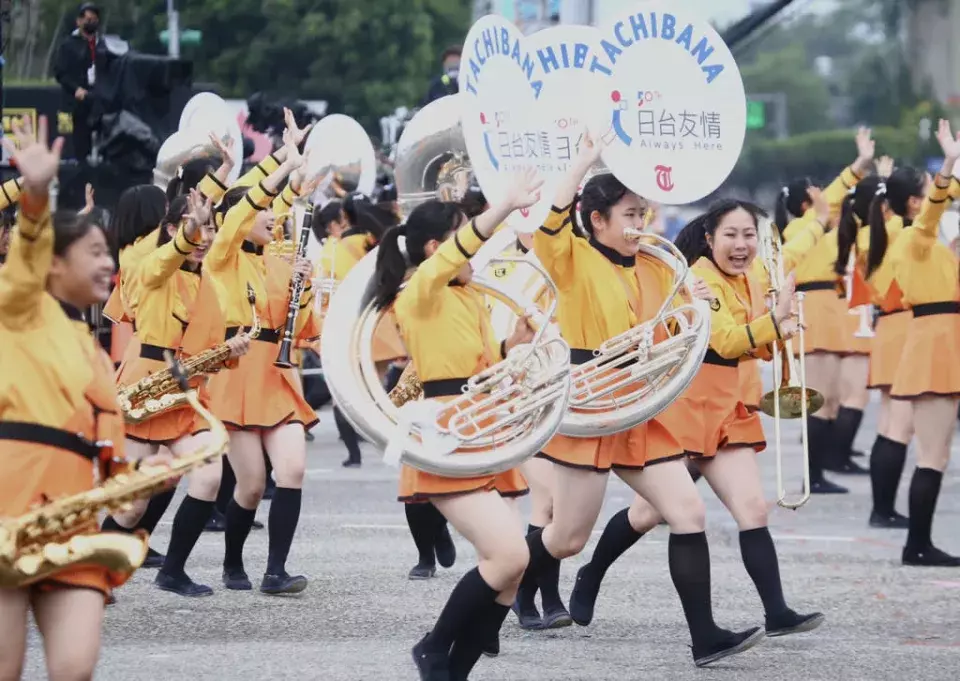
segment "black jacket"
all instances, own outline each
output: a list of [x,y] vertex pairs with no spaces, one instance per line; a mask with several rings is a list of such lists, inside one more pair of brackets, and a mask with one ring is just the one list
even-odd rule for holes
[[425,106],[431,102],[442,97],[458,93],[459,89],[458,81],[444,74],[435,78],[431,83],[426,97],[421,106]]
[[[63,110],[72,112],[78,103],[74,96],[77,88],[82,87],[88,91],[93,89],[87,79],[87,72],[94,59],[89,41],[76,30],[60,43],[54,66],[54,77],[62,88],[63,100]],[[110,58],[110,54],[102,37],[97,35],[94,52],[96,61],[96,77],[98,81],[104,79]]]

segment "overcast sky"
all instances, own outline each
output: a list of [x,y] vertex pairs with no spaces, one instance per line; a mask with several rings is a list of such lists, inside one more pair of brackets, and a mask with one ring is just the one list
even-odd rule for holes
[[[758,7],[768,4],[770,0],[679,0],[678,4],[690,5],[721,26],[743,17],[755,6]],[[827,11],[835,4],[835,0],[796,0],[788,11],[791,14],[797,12],[822,12]],[[621,7],[628,8],[639,5],[638,0],[598,0],[598,14],[602,18]]]

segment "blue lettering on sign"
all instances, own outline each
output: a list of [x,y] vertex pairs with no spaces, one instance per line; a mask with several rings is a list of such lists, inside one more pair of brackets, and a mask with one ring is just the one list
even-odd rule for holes
[[505,27],[492,27],[482,31],[481,36],[474,41],[472,52],[468,56],[468,69],[466,73],[466,90],[472,94],[477,95],[476,82],[479,78],[482,67],[489,58],[498,55],[512,59],[521,68],[533,91],[535,99],[538,99],[544,83],[539,78],[539,73],[535,79],[534,73],[536,62],[529,52],[521,49],[519,40],[513,39],[509,30]]
[[564,69],[581,69],[588,68],[591,72],[598,71],[607,75],[611,75],[610,69],[603,65],[597,57],[590,54],[590,48],[587,43],[561,43],[544,47],[537,50],[537,56],[541,67],[545,75],[553,71]]
[[[620,56],[635,43],[650,39],[660,39],[670,41],[680,46],[695,59],[706,77],[707,84],[711,84],[724,70],[725,66],[721,63],[709,61],[715,50],[706,37],[696,38],[692,24],[688,23],[679,31],[676,17],[672,14],[662,14],[659,18],[656,12],[632,14],[627,21],[617,21],[613,28],[613,37],[601,39],[601,46],[611,66],[615,65]],[[610,68],[598,63],[596,67],[591,66],[591,71],[598,71],[607,75],[611,74]]]

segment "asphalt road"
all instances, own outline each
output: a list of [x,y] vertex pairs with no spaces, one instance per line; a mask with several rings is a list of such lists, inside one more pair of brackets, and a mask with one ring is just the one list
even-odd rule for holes
[[[898,563],[905,532],[868,529],[869,480],[847,478],[852,495],[814,498],[797,513],[775,508],[771,517],[788,601],[799,611],[820,610],[827,614],[827,623],[814,633],[765,641],[748,653],[700,671],[692,665],[686,628],[667,568],[666,528],[657,528],[610,570],[593,625],[542,633],[522,632],[511,614],[502,631],[502,655],[496,660],[482,659],[472,678],[521,681],[652,679],[674,681],[709,678],[742,681],[943,681],[960,679],[960,570],[905,568]],[[187,600],[155,589],[152,571],[142,571],[118,592],[118,603],[108,609],[103,650],[96,678],[106,681],[260,681],[267,678],[333,681],[416,680],[409,649],[429,628],[459,576],[475,564],[472,549],[458,537],[458,564],[427,582],[411,582],[405,577],[416,557],[396,495],[396,471],[381,464],[377,453],[367,446],[363,469],[341,469],[343,453],[329,412],[323,412],[310,451],[303,512],[289,567],[310,577],[310,588],[299,597],[281,599],[220,589],[210,598]],[[732,628],[762,624],[762,607],[740,560],[736,525],[704,484],[713,570],[714,605],[719,623]],[[955,467],[945,480],[934,528],[935,541],[945,549],[960,554],[960,478]],[[191,565],[194,579],[219,586],[223,535],[204,534]],[[247,565],[253,578],[265,563],[267,536],[255,531],[248,542]],[[626,487],[612,478],[600,525],[632,499]],[[33,633],[25,679],[44,679],[40,641]],[[775,495],[775,469],[772,451],[761,457],[771,504]],[[868,414],[857,444],[868,450],[873,438],[875,405]],[[568,594],[581,557],[564,562],[561,591]],[[156,547],[165,548],[174,505],[153,540]],[[796,430],[786,430],[787,458],[800,456]],[[897,508],[905,512],[911,458]],[[266,521],[266,502],[258,515]]]

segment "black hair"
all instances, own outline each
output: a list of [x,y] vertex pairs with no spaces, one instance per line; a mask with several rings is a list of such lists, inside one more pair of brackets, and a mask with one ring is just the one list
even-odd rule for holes
[[[609,219],[612,208],[617,204],[631,191],[611,173],[603,173],[594,176],[584,185],[579,200],[579,212],[582,228],[589,236],[593,237],[593,228],[591,216],[594,211],[598,212],[604,219]],[[577,200],[571,207],[571,220],[576,223]]]
[[392,203],[388,202],[381,202],[371,205],[369,209],[370,214],[382,225],[384,230],[394,227],[400,224],[401,220],[397,214]]
[[120,196],[115,210],[110,228],[114,243],[115,257],[123,249],[132,244],[158,227],[167,209],[167,199],[163,190],[153,185],[138,185],[126,189]]
[[342,200],[342,210],[351,229],[369,234],[378,242],[383,236],[385,229],[384,225],[376,218],[371,210],[372,204],[363,194],[351,193]]
[[93,12],[99,19],[101,16],[101,11],[99,7],[95,4],[91,2],[85,2],[80,5],[78,9],[77,18],[82,18],[84,14],[88,11]]
[[93,229],[98,229],[105,232],[103,225],[91,215],[80,215],[73,211],[62,210],[56,212],[52,217],[54,236],[54,245],[53,252],[55,256],[63,257],[74,243],[82,239]]
[[177,174],[168,184],[166,192],[167,199],[171,201],[178,196],[188,194],[190,190],[195,188],[208,172],[213,172],[216,168],[216,161],[208,157],[190,159],[180,167]]
[[178,228],[189,208],[188,199],[186,196],[177,196],[171,202],[167,212],[163,218],[161,224],[161,228],[159,232],[157,245],[161,246],[170,241],[172,237],[168,232],[167,225],[173,225]]
[[813,184],[807,176],[792,181],[782,188],[777,200],[774,219],[780,233],[784,232],[791,219],[802,216],[804,212],[803,204],[810,201],[808,190]]
[[[220,201],[213,209],[214,224],[218,226],[222,225],[222,221],[225,217],[227,212],[241,201],[248,192],[250,188],[245,186],[238,186],[230,189],[222,196]],[[218,214],[220,216],[220,220],[215,219]]]
[[461,208],[468,218],[471,219],[479,215],[487,209],[487,201],[485,196],[480,188],[474,187],[470,187],[460,202]]
[[870,236],[870,246],[868,254],[866,277],[870,276],[882,263],[888,244],[886,228],[883,212],[885,204],[896,214],[904,218],[905,224],[911,223],[906,214],[910,197],[924,197],[924,175],[917,169],[910,167],[902,167],[896,169],[879,187],[871,205],[869,214]]
[[766,217],[768,213],[753,203],[737,199],[723,199],[711,204],[707,211],[698,216],[686,225],[675,238],[674,242],[691,266],[700,258],[705,257],[712,259],[712,249],[707,239],[708,235],[712,237],[723,218],[730,213],[738,209],[742,209],[748,212],[756,225],[761,217]]
[[880,180],[878,176],[872,175],[859,182],[853,191],[848,193],[843,202],[837,231],[838,247],[838,256],[835,266],[835,273],[841,276],[845,275],[851,250],[855,248],[859,227],[868,224],[870,208],[874,200]]
[[[377,309],[382,309],[390,305],[395,299],[404,280],[409,262],[411,266],[418,267],[426,258],[425,245],[432,240],[443,241],[450,232],[458,228],[464,219],[464,215],[457,204],[430,200],[416,207],[411,213],[406,223],[388,230],[380,240],[374,279],[374,296]],[[406,256],[399,248],[399,236],[406,236]]]
[[451,45],[444,50],[441,55],[441,63],[445,61],[448,57],[453,56],[461,57],[462,53],[462,48],[458,45]]
[[336,200],[331,200],[323,208],[314,211],[311,227],[312,231],[318,242],[323,239],[329,237],[329,226],[333,221],[342,219],[342,205],[340,201]]

